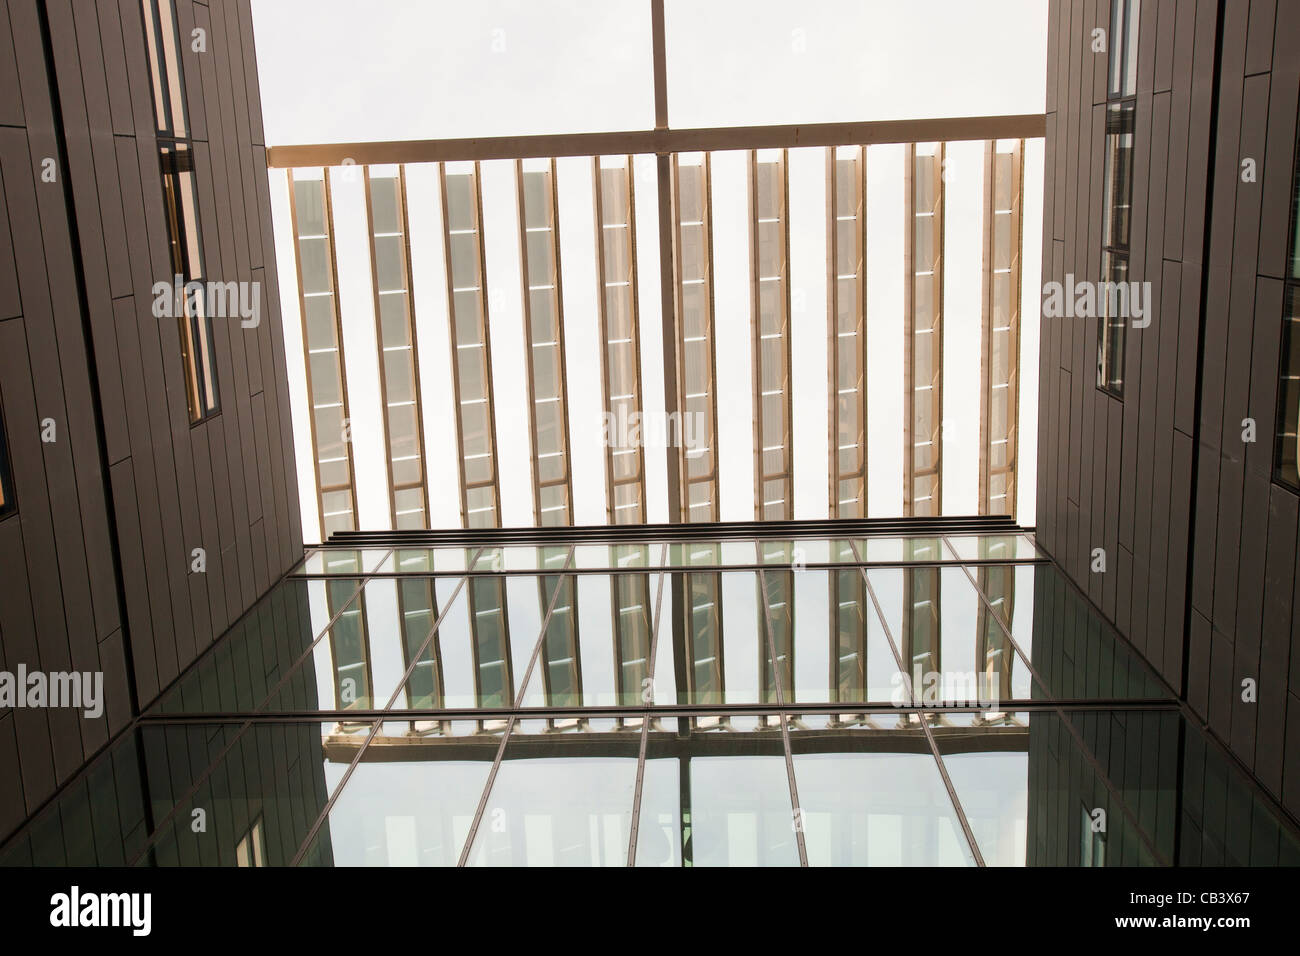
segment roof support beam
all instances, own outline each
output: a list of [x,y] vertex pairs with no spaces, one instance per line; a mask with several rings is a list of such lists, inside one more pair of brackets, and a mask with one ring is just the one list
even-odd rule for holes
[[642,130],[565,134],[274,146],[267,150],[267,166],[274,168],[341,165],[345,159],[357,165],[624,154],[648,154],[751,149],[817,147],[1045,137],[1045,114],[1007,115],[788,125]]

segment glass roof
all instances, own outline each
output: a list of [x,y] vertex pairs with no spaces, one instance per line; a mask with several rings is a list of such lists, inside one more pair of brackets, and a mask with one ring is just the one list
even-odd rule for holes
[[[1176,860],[1300,862],[1300,848],[1213,744],[1182,720],[1175,699],[1024,534],[749,540],[480,547],[324,549],[313,552],[180,679],[130,734],[97,760],[4,850],[0,863],[396,865],[1164,865]],[[1186,762],[1186,793],[1176,793],[1178,760]]]

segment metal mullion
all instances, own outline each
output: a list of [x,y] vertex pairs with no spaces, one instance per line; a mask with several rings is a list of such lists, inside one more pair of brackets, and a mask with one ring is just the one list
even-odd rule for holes
[[[803,829],[803,824],[793,760],[779,664],[776,653],[768,592],[766,587],[765,572],[761,567],[757,572],[759,585],[762,596],[768,652],[772,665],[778,712],[794,819],[799,824],[794,828],[801,867],[809,867]],[[791,615],[791,670],[793,674],[793,615]]]
[[[654,710],[655,668],[657,656],[658,629],[661,616],[665,574],[661,572],[657,583],[655,605],[651,629],[651,638],[649,647],[648,672],[650,683],[651,699],[643,701],[645,708],[641,731],[632,814],[630,824],[628,850],[626,867],[635,867],[640,815],[643,795],[644,774],[650,724]],[[668,545],[664,543],[661,547],[660,560],[665,560]]]
[[[477,809],[457,863],[458,868],[466,865],[507,745],[517,721],[515,712],[521,708],[535,662],[542,646],[561,587],[559,580],[552,593],[535,646],[522,679],[495,758],[484,787]],[[572,562],[575,550],[570,544],[566,560],[556,576],[562,576]]]

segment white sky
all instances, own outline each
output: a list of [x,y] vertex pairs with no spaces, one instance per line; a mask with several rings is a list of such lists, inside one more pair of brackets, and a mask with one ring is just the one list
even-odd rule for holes
[[[396,0],[372,2],[252,0],[267,145],[649,128],[654,124],[647,0],[450,4]],[[1045,0],[916,0],[912,2],[693,2],[666,0],[670,125],[746,125],[1038,112],[1045,107]],[[974,514],[977,495],[982,143],[949,144],[945,242],[944,513]],[[826,221],[823,149],[789,152],[795,490],[795,517],[827,515]],[[903,146],[868,149],[868,338],[869,514],[901,514]],[[753,453],[747,232],[743,152],[712,157],[721,516],[726,521],[753,518]],[[605,521],[598,368],[594,220],[590,160],[578,157],[557,163],[575,524]],[[485,244],[504,526],[532,525],[517,214],[511,161],[482,163]],[[459,526],[447,307],[436,165],[406,167],[432,527]],[[360,171],[334,169],[331,180],[361,528],[388,527],[373,310]],[[1033,522],[1043,141],[1026,148],[1022,275],[1021,410],[1018,519]],[[305,540],[319,541],[286,172],[270,172]],[[644,407],[663,408],[654,158],[635,159]],[[649,520],[667,520],[663,449],[647,448]]]

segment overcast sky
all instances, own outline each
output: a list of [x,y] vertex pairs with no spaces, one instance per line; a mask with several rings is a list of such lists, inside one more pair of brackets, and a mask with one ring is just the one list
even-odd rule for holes
[[[252,0],[267,145],[650,128],[654,124],[649,9],[647,0],[473,3]],[[666,0],[670,125],[747,125],[1042,112],[1045,94],[1046,0],[942,0],[773,3]],[[975,513],[978,445],[982,143],[949,145],[945,242],[945,514]],[[901,514],[903,146],[878,146],[868,150],[868,303],[869,511],[873,516]],[[792,149],[789,163],[796,518],[827,515],[826,281],[824,152]],[[753,436],[748,354],[750,313],[743,153],[713,157],[721,517],[741,521],[753,518]],[[560,225],[576,523],[604,523],[602,449],[594,408],[600,408],[591,161],[579,158],[559,161]],[[531,525],[521,292],[512,163],[483,163],[484,230],[496,382],[503,525]],[[362,176],[334,169],[331,179],[361,528],[384,528],[388,521]],[[459,525],[445,280],[435,165],[407,167],[432,527]],[[1043,141],[1026,149],[1018,519],[1033,522]],[[319,541],[285,170],[270,173],[306,541]],[[662,407],[654,158],[637,157],[637,223],[645,406]],[[647,450],[650,520],[667,520],[663,452]]]

